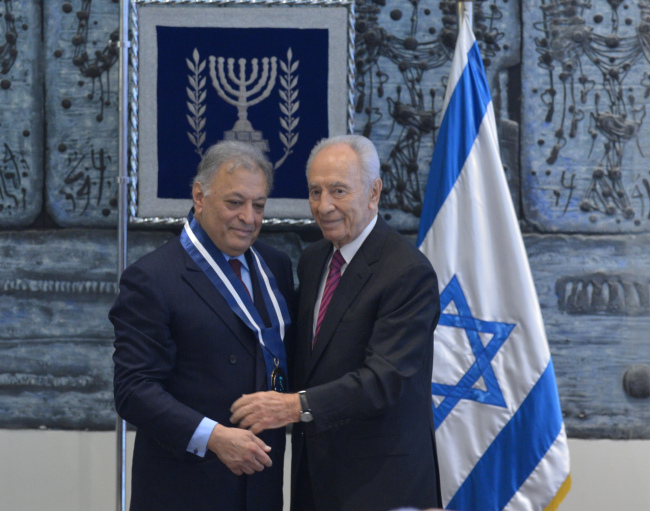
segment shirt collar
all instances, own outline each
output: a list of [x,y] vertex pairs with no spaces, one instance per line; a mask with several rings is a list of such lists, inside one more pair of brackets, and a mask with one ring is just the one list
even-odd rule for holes
[[366,227],[357,238],[342,247],[341,247],[340,251],[346,263],[346,264],[350,262],[357,252],[370,233],[374,227],[377,221],[377,216],[376,214]]
[[235,257],[230,256],[222,252],[226,260],[226,261],[230,261],[231,259],[235,259],[239,260],[242,264],[243,267],[247,270],[249,270],[247,261],[245,255],[245,253]]

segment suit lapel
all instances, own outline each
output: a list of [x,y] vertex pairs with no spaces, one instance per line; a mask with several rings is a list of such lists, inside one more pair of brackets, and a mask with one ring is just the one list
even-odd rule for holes
[[234,337],[240,342],[253,357],[255,357],[256,343],[251,342],[251,336],[246,334],[250,331],[236,315],[231,309],[225,299],[218,291],[203,272],[190,257],[185,250],[181,248],[184,254],[187,271],[181,276],[207,305],[213,310],[232,332]]
[[[373,275],[373,265],[380,258],[385,238],[385,229],[387,224],[379,217],[376,225],[348,265],[333,295],[322,323],[318,338],[311,354],[308,372],[308,378],[316,367],[326,348],[334,336],[337,328],[343,317],[363,288],[366,283]],[[316,285],[316,292],[312,300],[306,302],[315,304],[317,291],[320,283],[320,278]],[[313,321],[313,304],[312,306],[312,323]]]
[[302,369],[300,373],[306,376],[310,366],[310,361],[312,354],[313,328],[314,318],[314,309],[320,285],[321,280],[327,261],[332,249],[332,244],[328,242],[321,242],[322,245],[309,262],[309,270],[301,274],[299,305],[299,316],[303,334],[299,340],[298,345],[299,352],[297,358],[297,363],[302,365]]

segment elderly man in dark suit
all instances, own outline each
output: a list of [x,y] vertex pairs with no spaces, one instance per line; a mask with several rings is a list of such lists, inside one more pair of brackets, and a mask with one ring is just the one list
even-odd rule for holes
[[412,245],[377,215],[382,185],[377,152],[370,140],[359,136],[342,136],[321,141],[313,150],[306,167],[311,211],[325,238],[306,248],[297,267],[300,283],[297,344],[292,350],[292,383],[298,394],[258,393],[242,397],[233,406],[232,422],[256,432],[293,422],[292,505],[293,511],[382,511],[405,506],[424,508],[441,506],[432,409],[431,378],[433,355],[433,332],[440,314],[437,278],[428,260]]
[[272,182],[272,167],[259,148],[242,143],[224,142],[211,147],[201,162],[192,190],[194,206],[181,235],[127,268],[122,277],[119,295],[109,315],[115,329],[115,401],[118,414],[138,428],[133,457],[131,511],[171,510],[281,511],[283,506],[282,487],[285,428],[273,429],[257,435],[229,424],[230,406],[240,395],[268,389],[283,391],[286,387],[286,357],[282,338],[290,331],[289,310],[294,302],[291,263],[287,255],[256,241],[261,227],[265,204]]

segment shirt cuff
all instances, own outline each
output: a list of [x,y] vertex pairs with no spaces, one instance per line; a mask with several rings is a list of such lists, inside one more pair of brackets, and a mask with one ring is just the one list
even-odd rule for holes
[[207,444],[213,429],[218,423],[206,417],[204,417],[194,433],[187,447],[186,451],[201,457],[204,457],[207,451]]

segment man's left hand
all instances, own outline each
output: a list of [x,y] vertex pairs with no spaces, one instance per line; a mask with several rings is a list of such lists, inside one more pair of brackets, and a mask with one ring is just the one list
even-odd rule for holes
[[283,427],[290,423],[299,421],[301,408],[298,394],[285,394],[272,391],[267,391],[241,396],[232,406],[230,410],[232,414],[230,421],[241,428],[248,429],[255,434],[265,430]]

